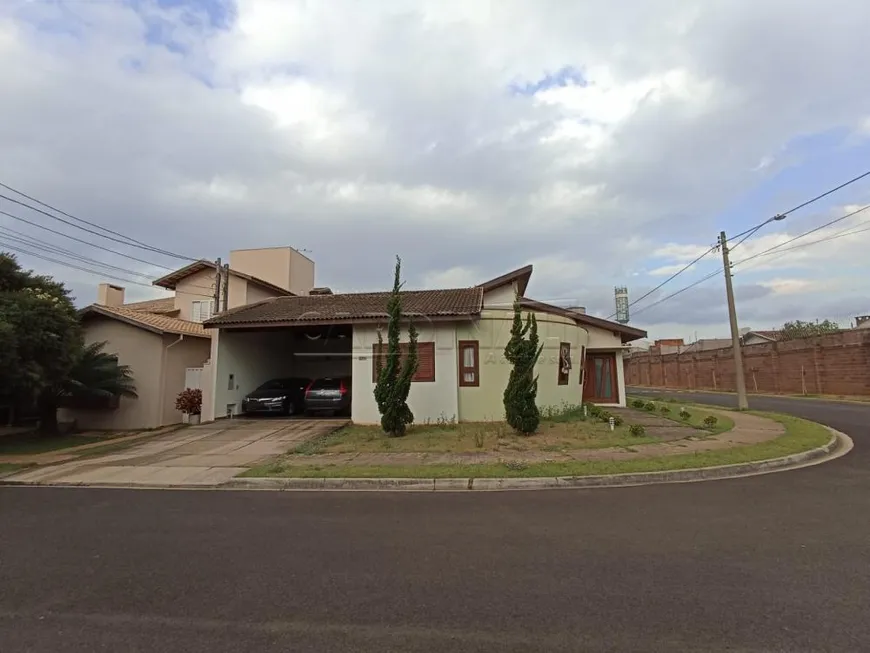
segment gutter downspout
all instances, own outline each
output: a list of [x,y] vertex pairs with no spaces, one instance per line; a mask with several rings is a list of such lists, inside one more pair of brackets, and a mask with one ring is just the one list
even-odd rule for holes
[[166,400],[165,396],[166,378],[166,363],[169,349],[178,344],[184,340],[184,336],[182,333],[175,341],[165,346],[162,353],[161,362],[160,387],[159,417],[158,422],[158,427],[163,426],[164,411]]

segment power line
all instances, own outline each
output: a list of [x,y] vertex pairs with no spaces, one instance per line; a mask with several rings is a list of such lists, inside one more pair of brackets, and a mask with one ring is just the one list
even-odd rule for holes
[[[854,215],[870,208],[870,204],[857,210],[814,229],[799,235],[781,244],[736,262],[732,263],[732,268],[760,257],[773,254],[783,254],[790,251],[869,231],[870,226],[859,229],[855,228],[867,222],[863,222],[831,235],[808,243],[803,243],[783,250],[775,251],[782,246]],[[689,285],[635,312],[635,315],[664,302],[712,278],[722,274],[722,270],[717,270]]]
[[[122,244],[126,246],[135,247],[148,251],[169,255],[155,248],[132,243],[122,239],[100,233],[99,231],[78,225],[71,221],[61,218],[41,209],[3,194],[0,194],[0,198],[7,200],[42,214],[48,217],[78,229],[105,239]],[[185,257],[181,257],[185,260],[198,260]],[[149,263],[151,266],[156,264]],[[179,255],[170,255],[177,257]]]
[[152,285],[115,276],[76,265],[36,253],[25,249],[19,246],[12,245],[6,242],[0,241],[0,247],[48,261],[60,265],[102,277],[133,284],[152,288]]
[[800,204],[793,208],[779,215],[786,216],[835,192],[870,175],[870,170],[826,192]]
[[[633,306],[652,294],[674,279],[697,263],[706,256],[716,249],[716,245],[712,247],[703,253],[667,279],[641,297],[629,304],[629,308]],[[613,318],[616,314],[616,312],[607,318],[608,320]]]
[[779,213],[754,227],[731,237],[735,239],[745,235],[743,239],[730,248],[731,251],[751,236],[761,228],[772,221],[778,221],[783,219],[790,214],[815,202],[870,175],[870,171],[866,172],[843,183],[838,186],[823,193],[792,208],[784,212]]
[[[130,284],[138,285],[154,289],[153,285],[120,277],[70,263],[40,254],[6,242],[0,241],[0,247],[27,255],[73,269],[74,269],[106,279],[106,278]],[[207,297],[212,297],[209,295],[194,293],[188,293],[196,296]]]
[[[735,266],[756,258],[760,256],[768,256],[772,254],[779,254],[781,255],[773,259],[773,261],[780,260],[787,252],[834,240],[840,238],[854,235],[865,232],[870,231],[870,227],[866,227],[852,231],[856,227],[854,226],[848,229],[815,241],[800,244],[778,251],[769,251],[744,259],[733,264]],[[765,262],[760,261],[755,264]]]
[[[0,186],[6,189],[30,200],[44,207],[48,208],[77,222],[91,226],[129,241],[127,244],[167,256],[183,260],[194,261],[197,259],[174,253],[170,251],[148,245],[145,243],[90,221],[79,218],[12,187],[4,183],[0,182]],[[2,197],[41,212],[57,220],[65,221],[26,204],[2,195],[0,195]],[[122,242],[98,233],[101,237],[108,238],[117,242]],[[92,233],[96,233],[81,227],[76,227]]]
[[[870,205],[866,205],[858,209],[815,228],[798,235],[777,245],[771,247],[761,252],[741,260],[733,265],[741,264],[772,252],[779,249],[784,246],[797,240],[847,219],[864,211],[870,209]],[[815,242],[824,242],[823,241],[813,241]]]
[[29,236],[22,232],[2,227],[0,227],[0,235],[10,240],[15,241],[27,246],[42,248],[56,254],[80,260],[82,262],[102,267],[124,273],[142,277],[150,281],[153,281],[149,276],[139,272],[116,266],[94,259],[79,254],[75,252]]
[[722,270],[717,270],[681,289],[649,305],[642,308],[635,312],[636,315],[656,306],[691,289],[720,274],[722,274]]
[[5,211],[0,210],[0,214],[7,216],[24,223],[64,237],[86,245],[94,247],[125,258],[151,266],[168,270],[173,270],[173,268],[142,259],[137,258],[119,251],[93,243],[45,226]]

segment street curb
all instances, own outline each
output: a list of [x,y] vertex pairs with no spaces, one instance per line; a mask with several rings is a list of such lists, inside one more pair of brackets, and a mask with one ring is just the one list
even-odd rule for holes
[[832,437],[827,444],[807,451],[769,460],[711,467],[668,471],[573,477],[515,478],[453,478],[431,479],[395,478],[236,478],[219,485],[221,489],[249,490],[308,491],[316,490],[339,491],[415,491],[419,492],[446,491],[481,491],[620,487],[669,483],[680,483],[730,479],[791,470],[827,462],[847,454],[854,446],[848,435],[826,426]]

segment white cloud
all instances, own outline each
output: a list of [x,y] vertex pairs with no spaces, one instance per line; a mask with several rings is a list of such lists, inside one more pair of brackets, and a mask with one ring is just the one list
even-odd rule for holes
[[468,267],[457,266],[448,269],[435,272],[430,272],[424,275],[422,286],[423,289],[453,288],[467,288],[481,283],[486,280],[480,276],[476,269]]
[[[0,7],[0,86],[5,90],[0,142],[0,179],[96,222],[154,244],[214,259],[232,248],[284,243],[312,249],[322,285],[359,289],[389,286],[393,253],[403,254],[410,285],[469,285],[532,261],[536,266],[530,292],[543,299],[577,302],[602,315],[611,312],[613,286],[631,280],[636,297],[708,249],[720,227],[713,220],[789,159],[784,153],[791,140],[862,124],[869,134],[866,90],[854,81],[852,62],[862,53],[870,7],[855,2],[832,13],[821,6],[794,13],[786,0],[713,2],[662,0],[605,5],[548,0],[489,3],[454,0],[386,0],[374,4],[343,0],[238,0],[227,29],[207,26],[207,17],[190,7],[165,8],[149,0],[139,3],[7,3]],[[859,234],[763,260],[782,279],[830,278],[834,267],[863,265],[867,239]],[[663,304],[667,314],[643,313],[638,325],[657,324],[680,315],[687,328],[720,319],[709,293],[685,293],[686,304]],[[770,282],[745,291],[792,319],[797,293],[777,292]],[[567,66],[579,71],[587,84],[551,85],[529,95],[511,91],[512,85],[535,84]],[[776,223],[784,231],[761,233],[734,252],[737,260],[791,237],[799,227]],[[158,21],[178,47],[147,41]],[[762,265],[757,277],[739,270],[737,280],[767,279]],[[841,197],[846,203],[861,198],[857,184]],[[747,320],[757,306],[747,299]]]

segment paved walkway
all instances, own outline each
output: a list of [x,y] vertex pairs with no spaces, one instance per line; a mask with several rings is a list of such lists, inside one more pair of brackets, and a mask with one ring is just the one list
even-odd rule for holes
[[249,420],[239,419],[189,427],[163,436],[151,437],[148,441],[116,453],[75,460],[34,470],[28,470],[5,478],[4,482],[24,482],[51,485],[89,484],[167,485],[214,485],[230,479],[250,466],[273,456],[284,453],[301,443],[329,432],[346,424],[346,420]]
[[732,430],[715,435],[634,409],[618,409],[619,413],[625,415],[627,422],[644,424],[648,435],[660,435],[654,429],[659,428],[666,432],[662,442],[624,447],[567,450],[555,452],[483,452],[446,454],[434,453],[344,453],[285,456],[281,463],[290,466],[331,465],[382,466],[399,465],[448,465],[494,463],[515,461],[528,463],[611,460],[615,461],[658,456],[667,456],[716,450],[759,443],[776,438],[785,432],[783,425],[770,419],[744,413],[710,410],[705,412],[729,417],[735,424]]
[[[90,443],[69,447],[59,450],[36,454],[0,455],[0,463],[4,463],[28,465],[52,465],[73,460],[92,450],[108,446],[133,442],[143,439],[173,432],[179,429],[179,424],[159,429],[136,433],[131,435],[115,437],[107,437],[103,441]],[[70,435],[69,438],[74,439],[76,435]]]

